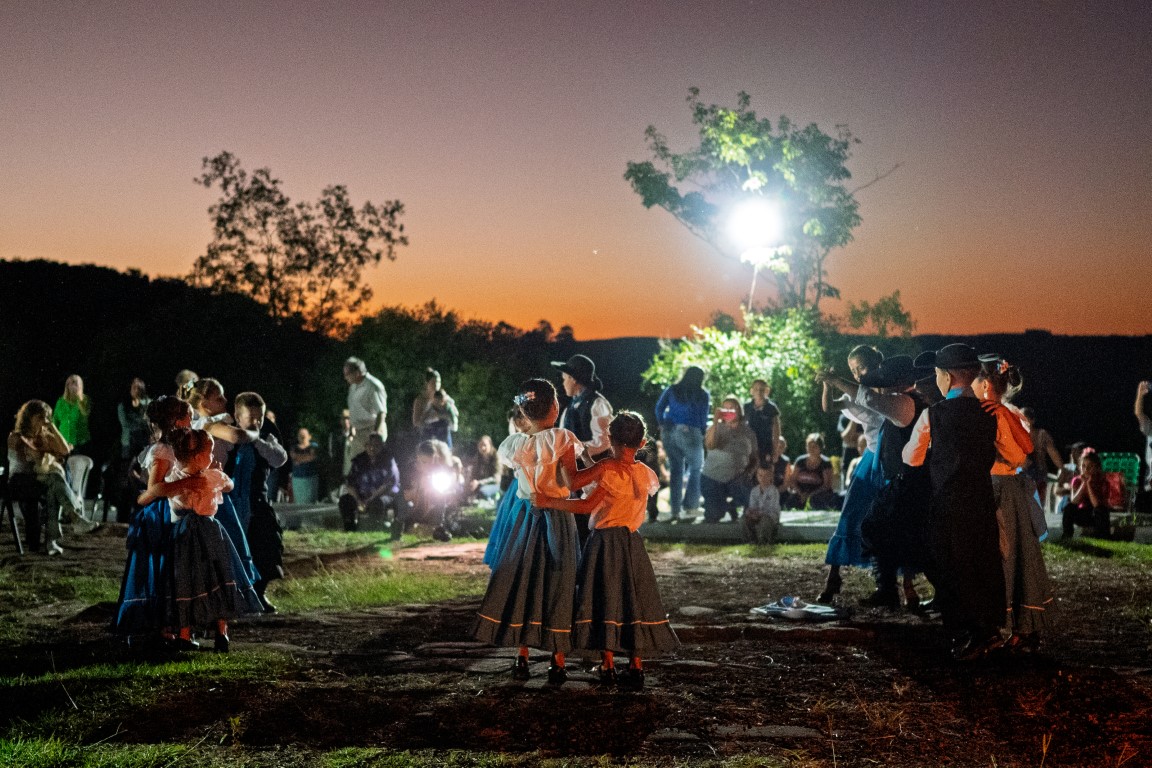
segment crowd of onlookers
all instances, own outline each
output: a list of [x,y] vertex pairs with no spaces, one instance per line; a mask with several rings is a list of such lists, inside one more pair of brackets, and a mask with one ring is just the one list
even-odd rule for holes
[[[435,370],[427,369],[423,388],[412,403],[410,428],[388,439],[386,388],[356,357],[343,366],[348,388],[347,407],[322,447],[303,424],[288,443],[288,464],[269,473],[268,496],[275,501],[309,504],[338,501],[346,529],[357,529],[363,516],[392,520],[395,536],[412,520],[432,521],[441,537],[450,536],[459,506],[472,502],[493,504],[511,479],[507,468],[498,463],[494,439],[486,434],[464,445],[453,445],[459,426],[459,411]],[[749,541],[772,541],[783,509],[839,510],[866,446],[860,423],[842,413],[837,428],[842,450],[829,458],[823,434],[808,434],[801,453],[793,459],[781,434],[781,414],[766,380],[751,381],[747,401],[727,395],[714,407],[701,368],[688,367],[679,381],[664,390],[657,403],[652,438],[637,458],[657,472],[671,523],[742,521]],[[133,379],[116,408],[120,428],[119,451],[92,472],[87,488],[77,487],[67,457],[96,454],[89,421],[93,407],[80,376],[70,375],[54,405],[32,400],[22,409],[8,443],[9,475],[15,494],[49,494],[68,517],[89,528],[84,500],[100,492],[118,522],[128,522],[145,481],[137,460],[154,439],[146,414],[151,398],[142,379]],[[1033,409],[1023,409],[1035,446],[1025,469],[1035,484],[1042,504],[1062,516],[1067,537],[1078,524],[1101,536],[1108,530],[1108,508],[1123,504],[1122,494],[1133,492],[1102,471],[1096,450],[1082,442],[1071,443],[1062,456],[1050,434],[1037,424]],[[1149,382],[1140,382],[1134,409],[1142,431],[1152,437],[1152,422],[1144,410]],[[584,392],[579,369],[576,377],[564,372],[570,402],[579,404]],[[653,495],[648,506],[649,521],[657,521],[663,502]],[[608,414],[612,410],[596,387],[598,406]],[[177,390],[187,387],[189,371],[177,378]],[[586,367],[592,362],[579,355],[570,360]],[[584,431],[594,433],[598,419],[592,418]],[[509,418],[509,434],[517,429]]]

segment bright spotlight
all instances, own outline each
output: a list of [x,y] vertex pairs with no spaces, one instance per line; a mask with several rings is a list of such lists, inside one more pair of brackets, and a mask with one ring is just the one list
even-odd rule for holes
[[734,209],[729,219],[729,233],[742,252],[778,245],[782,230],[782,220],[779,206],[771,200],[761,197],[757,197],[742,202]]
[[434,471],[429,475],[429,480],[433,490],[438,494],[443,495],[452,490],[453,483],[453,479],[449,473],[445,471]]

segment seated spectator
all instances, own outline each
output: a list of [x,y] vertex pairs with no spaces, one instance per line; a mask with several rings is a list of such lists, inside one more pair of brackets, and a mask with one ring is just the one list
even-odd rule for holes
[[1093,448],[1085,448],[1080,455],[1080,474],[1072,479],[1069,501],[1062,514],[1063,540],[1073,539],[1076,525],[1092,529],[1093,536],[1107,539],[1111,534],[1110,513],[1107,497],[1107,481],[1099,456]]
[[300,427],[297,433],[296,440],[290,450],[292,495],[295,504],[313,504],[318,500],[320,479],[319,462],[319,445],[313,440],[308,428]]
[[423,522],[434,525],[433,538],[442,541],[449,541],[457,525],[465,478],[462,464],[452,453],[446,443],[438,440],[425,440],[419,444],[413,470],[404,493],[405,504],[398,510],[397,519],[392,530],[392,539],[398,539],[410,523]]
[[800,509],[839,509],[843,500],[833,489],[834,478],[832,462],[822,452],[824,445],[823,435],[811,432],[806,439],[806,454],[798,458],[793,464],[787,498],[789,508]]
[[468,489],[470,498],[485,500],[492,500],[499,494],[502,469],[500,465],[494,445],[490,436],[484,434],[477,442],[475,455],[469,463],[467,470],[468,482]]
[[784,490],[789,483],[792,466],[792,460],[787,454],[788,445],[787,440],[783,437],[779,437],[779,453],[774,465],[774,483],[778,489]]
[[774,543],[779,525],[781,512],[779,490],[774,482],[774,469],[770,466],[760,466],[756,472],[757,484],[751,489],[742,520],[745,540],[750,543],[770,545]]
[[[656,475],[660,484],[660,490],[669,487],[670,479],[667,462],[667,457],[662,442],[657,436],[653,436],[641,449],[636,452],[636,459],[650,468]],[[649,522],[656,522],[659,513],[658,504],[658,492],[648,496],[646,506],[647,518]]]
[[8,435],[9,493],[22,501],[21,510],[25,518],[25,535],[31,550],[38,550],[40,545],[40,499],[44,500],[47,519],[46,553],[50,556],[63,554],[63,535],[60,516],[62,509],[74,522],[76,532],[86,533],[98,527],[83,518],[83,502],[67,482],[62,462],[72,449],[53,422],[52,410],[45,401],[33,400],[25,403],[18,411],[14,430]]
[[1060,468],[1053,486],[1053,494],[1056,499],[1055,512],[1062,515],[1068,504],[1072,489],[1071,484],[1073,479],[1078,476],[1081,454],[1088,445],[1083,442],[1076,442],[1068,446],[1069,461]]
[[371,433],[368,438],[365,451],[354,457],[351,462],[351,468],[345,483],[346,492],[339,498],[338,504],[346,531],[358,530],[360,514],[366,514],[383,518],[389,508],[395,510],[400,488],[399,470],[395,458],[385,444],[383,437],[377,433]]
[[848,464],[846,475],[848,482],[845,488],[846,492],[851,485],[851,478],[854,477],[856,469],[860,462],[864,453],[867,449],[867,442],[862,433],[857,440],[856,451],[855,455]]
[[751,475],[760,462],[755,433],[743,420],[739,400],[729,396],[713,414],[713,422],[706,431],[704,438],[706,453],[701,475],[701,488],[704,504],[704,523],[718,523],[727,513],[734,522],[739,519],[739,509],[745,505],[751,485]]

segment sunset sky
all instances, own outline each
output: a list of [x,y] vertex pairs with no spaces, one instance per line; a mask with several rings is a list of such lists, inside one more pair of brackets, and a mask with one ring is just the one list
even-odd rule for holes
[[718,309],[733,311],[748,289],[750,268],[713,254],[661,209],[645,210],[622,177],[627,161],[648,159],[643,132],[652,123],[683,150],[695,139],[684,97],[696,85],[705,101],[731,106],[742,89],[762,116],[817,123],[828,132],[845,123],[860,140],[850,165],[858,186],[899,164],[894,174],[859,193],[863,222],[850,245],[830,257],[831,280],[848,299],[875,299],[898,288],[922,332],[963,334],[1044,328],[1068,334],[1151,334],[1152,147],[1152,2],[1008,2],[993,0],[890,2],[569,0],[565,2],[367,2],[71,2],[7,0],[0,4],[0,257],[101,264],[168,276],[185,274],[209,241],[212,192],[192,183],[203,157],[228,149],[250,169],[269,166],[295,199],[315,199],[326,184],[346,183],[355,201],[401,199],[412,246],[365,276],[376,289],[375,305],[439,303],[469,317],[533,326],[540,319],[573,326],[578,339],[639,335],[679,336]]

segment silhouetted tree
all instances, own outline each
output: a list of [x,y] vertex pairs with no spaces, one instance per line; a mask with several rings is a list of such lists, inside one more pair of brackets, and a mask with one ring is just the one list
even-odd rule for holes
[[372,290],[360,280],[365,267],[379,263],[385,257],[394,261],[396,248],[409,244],[400,219],[404,206],[397,199],[377,205],[367,201],[356,209],[343,185],[325,187],[318,202],[291,202],[267,167],[248,174],[235,156],[226,151],[203,161],[203,173],[194,180],[206,188],[219,187],[221,196],[208,210],[213,219],[213,240],[194,265],[190,278],[193,284],[216,291],[248,294],[264,305],[276,320],[299,316],[307,328],[329,334],[347,329],[349,318],[371,298]]

